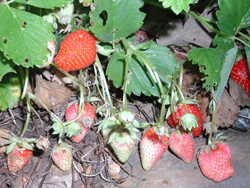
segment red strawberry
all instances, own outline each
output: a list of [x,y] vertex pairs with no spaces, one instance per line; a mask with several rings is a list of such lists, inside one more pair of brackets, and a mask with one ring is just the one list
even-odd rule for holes
[[7,163],[9,170],[13,173],[15,173],[20,170],[25,166],[27,165],[30,159],[31,159],[33,155],[33,151],[25,148],[21,148],[20,146],[16,145],[12,151],[8,153],[7,158]]
[[141,157],[142,165],[145,170],[150,170],[155,164],[167,149],[168,147],[168,140],[166,135],[164,134],[159,135],[156,129],[158,128],[150,128],[143,136],[141,139],[140,144],[140,153]]
[[241,58],[240,60],[236,61],[231,71],[230,76],[234,81],[242,86],[250,98],[250,76],[249,69],[248,65],[247,60],[246,58]]
[[87,31],[79,29],[80,30],[74,31],[76,32],[71,33],[62,41],[59,52],[55,59],[55,64],[63,71],[72,71],[82,69],[90,65],[95,61],[96,55],[96,46],[94,37],[87,32]]
[[187,163],[191,163],[194,157],[194,141],[192,135],[191,135],[186,132],[178,130],[176,130],[172,132],[170,137],[169,140],[169,146],[173,152],[185,162]]
[[[95,114],[95,110],[92,105],[91,105],[88,103],[84,103],[84,106],[80,116],[77,121],[81,126],[81,130],[78,135],[72,136],[72,139],[76,142],[78,143],[79,142],[84,138],[86,134],[89,129],[90,125],[94,122]],[[67,121],[71,121],[77,118],[78,114],[79,106],[79,104],[74,103],[67,108],[66,113],[66,119]]]
[[206,152],[206,149],[200,151],[198,155],[198,161],[200,168],[202,172],[207,178],[211,179],[216,182],[220,182],[234,175],[234,168],[232,165],[232,159],[231,150],[229,146],[225,143],[221,142],[215,142],[214,145],[208,146],[209,148],[208,147]]
[[73,158],[72,159],[72,154],[71,150],[67,144],[63,142],[57,144],[53,147],[52,154],[51,154],[53,162],[55,163],[57,167],[63,171],[69,171],[71,169]]
[[[198,136],[202,133],[203,129],[202,120],[203,122],[202,114],[199,108],[195,105],[191,104],[187,104],[188,113],[195,115],[198,119],[197,122],[197,126],[195,127],[194,128],[195,124],[191,130],[193,137],[197,137]],[[176,106],[174,110],[175,114],[175,116],[177,124],[179,124],[181,117],[186,114],[186,112],[185,105],[182,103]],[[174,120],[173,113],[167,118],[168,123],[174,128],[176,128],[176,124]]]

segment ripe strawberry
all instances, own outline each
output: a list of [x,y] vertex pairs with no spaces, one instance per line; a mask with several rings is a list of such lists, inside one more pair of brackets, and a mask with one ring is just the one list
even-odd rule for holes
[[[84,138],[86,134],[89,129],[90,125],[94,122],[95,114],[95,110],[92,105],[91,105],[88,103],[84,103],[84,106],[80,116],[77,121],[81,125],[81,129],[78,135],[76,135],[72,136],[72,139],[77,143],[78,143]],[[77,118],[78,114],[79,106],[79,104],[74,103],[67,108],[66,113],[66,119],[67,121],[71,121]]]
[[110,143],[110,145],[120,162],[125,163],[128,159],[131,154],[131,153],[133,150],[133,149],[135,142],[130,136],[128,132],[126,129],[116,134],[116,136]]
[[194,141],[192,135],[191,135],[186,132],[178,130],[176,130],[172,132],[170,137],[169,140],[169,146],[173,152],[185,162],[187,163],[191,163],[194,157]]
[[71,150],[67,144],[63,142],[56,144],[53,148],[51,156],[53,161],[56,165],[57,167],[63,171],[69,171],[71,169],[73,158],[72,159],[72,154]]
[[155,164],[167,149],[168,147],[168,140],[166,135],[164,134],[159,135],[156,129],[157,128],[150,128],[143,136],[141,139],[140,144],[140,153],[141,157],[142,165],[145,170],[150,170]]
[[211,143],[213,144],[208,146],[207,147],[207,148],[200,151],[198,155],[198,161],[200,168],[202,172],[207,178],[211,179],[216,182],[220,182],[234,175],[234,168],[232,165],[232,156],[230,147],[225,143],[216,141],[218,142]]
[[231,71],[230,76],[234,81],[242,86],[250,98],[250,76],[249,69],[248,65],[247,60],[246,58],[241,58],[240,60],[236,61]]
[[20,170],[25,166],[27,165],[30,159],[31,159],[33,155],[33,151],[25,148],[21,148],[20,146],[16,145],[12,151],[8,153],[7,158],[7,163],[9,170],[13,173],[15,173]]
[[74,31],[76,32],[71,33],[62,41],[59,52],[55,59],[55,64],[63,71],[72,71],[82,69],[90,65],[95,61],[96,55],[96,46],[94,37],[87,32],[87,31],[79,29],[80,30]]
[[[191,104],[187,104],[188,113],[195,115],[197,119],[197,120],[195,124],[197,125],[191,125],[193,128],[191,130],[193,137],[197,137],[198,136],[202,133],[203,129],[202,120],[203,122],[202,114],[199,108],[195,105]],[[179,123],[181,119],[186,113],[185,105],[182,103],[178,105],[174,108],[175,116],[177,124],[179,124]],[[167,118],[168,123],[174,128],[176,128],[176,124],[174,120],[173,113]],[[189,121],[188,118],[187,121]]]

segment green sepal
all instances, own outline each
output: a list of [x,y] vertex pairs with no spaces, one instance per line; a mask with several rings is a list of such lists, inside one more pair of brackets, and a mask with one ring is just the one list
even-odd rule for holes
[[7,154],[14,150],[14,149],[17,144],[17,142],[12,142],[7,148],[6,154],[7,152]]
[[191,131],[193,127],[194,128],[199,126],[198,125],[197,121],[199,120],[195,115],[190,113],[188,113],[184,114],[180,119],[179,124],[180,126],[181,124],[184,129],[185,130]]
[[78,135],[81,130],[81,126],[80,123],[76,122],[73,122],[67,125],[67,127],[66,132],[68,137],[70,137]]

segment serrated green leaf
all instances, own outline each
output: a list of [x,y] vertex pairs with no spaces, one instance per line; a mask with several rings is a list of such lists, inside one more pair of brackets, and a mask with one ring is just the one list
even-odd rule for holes
[[19,103],[19,102],[21,98],[21,92],[22,86],[21,88],[21,83],[17,74],[13,73],[9,73],[5,75],[0,83],[0,109],[1,111],[5,111],[8,108],[13,108],[14,105]]
[[19,3],[31,5],[37,7],[44,8],[53,9],[55,7],[60,7],[65,4],[69,2],[72,2],[72,0],[52,0],[54,1],[50,0],[16,0],[14,1]]
[[217,11],[216,14],[218,18],[217,27],[223,32],[230,35],[235,35],[242,29],[240,28],[248,27],[250,24],[250,1],[248,0],[219,0],[218,3],[220,10]]
[[144,2],[143,0],[129,1],[119,0],[113,1],[115,0],[94,0],[95,5],[92,9],[92,14],[90,14],[91,21],[94,25],[90,28],[97,38],[101,39],[104,42],[114,42],[121,39],[122,37],[126,37],[135,32],[142,26],[145,15],[139,9],[143,6]]
[[11,72],[15,73],[16,71],[12,68],[14,67],[14,63],[10,60],[7,60],[3,54],[3,53],[0,52],[0,81],[1,81],[4,75]]
[[235,44],[236,43],[232,40],[224,37],[220,37],[219,35],[216,35],[213,40],[213,45],[218,47],[216,47],[217,50],[222,52],[226,52],[231,49],[234,48]]
[[174,13],[178,15],[182,10],[186,11],[187,13],[190,9],[190,4],[194,2],[194,0],[158,0],[163,3],[162,4],[164,8],[168,8],[170,7]]
[[[137,57],[133,56],[132,57],[128,65],[130,73],[130,79],[129,83],[127,87],[127,92],[129,95],[133,93],[139,97],[142,93],[148,96],[160,96],[160,92],[158,86],[153,80],[150,74],[147,69],[141,61]],[[155,43],[154,43],[146,50],[141,51],[150,61],[157,69],[158,74],[163,83],[165,90],[169,81],[165,76],[163,73],[168,75],[172,75],[176,67],[177,63],[176,59],[174,57],[173,53],[166,47],[161,46]],[[108,65],[106,74],[107,74],[109,79],[113,80],[115,87],[121,87],[123,83],[125,66],[125,62],[122,53],[115,52],[111,57]],[[137,46],[139,49],[142,44],[138,44]]]
[[47,54],[51,54],[47,50],[47,45],[48,41],[55,41],[55,37],[52,32],[53,32],[52,26],[48,23],[43,20],[43,18],[28,12],[18,10],[10,7],[3,4],[4,5],[0,5],[0,50],[2,50],[6,58],[12,59],[15,64],[24,66],[25,67],[42,66],[43,62],[48,60]]
[[221,81],[218,86],[217,90],[215,92],[215,100],[218,101],[223,91],[228,80],[228,78],[230,74],[232,68],[234,64],[238,50],[238,49],[239,48],[235,47],[226,52],[225,62],[223,63],[223,67],[221,73]]
[[212,90],[219,82],[220,84],[221,77],[220,73],[222,69],[224,60],[224,55],[226,54],[217,51],[216,49],[212,48],[206,48],[208,49],[200,48],[195,48],[191,50],[188,53],[189,57],[188,58],[190,61],[191,59],[193,64],[198,64],[200,72],[204,73],[205,77],[205,83],[203,83],[203,87],[208,91],[208,90]]

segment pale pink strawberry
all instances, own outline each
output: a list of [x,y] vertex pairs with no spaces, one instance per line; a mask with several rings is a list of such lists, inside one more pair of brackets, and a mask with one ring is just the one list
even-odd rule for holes
[[202,172],[207,178],[211,179],[216,182],[220,182],[233,176],[234,172],[234,168],[232,164],[232,156],[230,147],[225,143],[217,141],[208,146],[204,149],[200,150],[200,151],[198,155],[198,161],[200,168]]
[[173,152],[185,162],[187,163],[191,163],[194,157],[194,141],[192,135],[186,132],[178,130],[176,130],[172,132],[170,137],[169,140],[169,146]]
[[56,144],[53,149],[52,152],[51,157],[52,155],[52,159],[56,166],[63,171],[69,171],[71,168],[73,159],[72,156],[72,152],[70,148],[66,143],[62,142],[57,144]]
[[141,157],[142,165],[145,170],[150,170],[155,164],[167,149],[168,147],[168,139],[166,135],[165,134],[161,135],[158,134],[155,129],[157,128],[151,128],[145,133],[141,139],[140,144],[140,153]]

